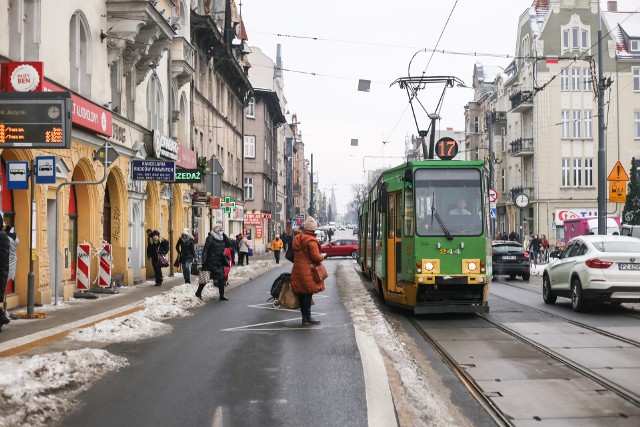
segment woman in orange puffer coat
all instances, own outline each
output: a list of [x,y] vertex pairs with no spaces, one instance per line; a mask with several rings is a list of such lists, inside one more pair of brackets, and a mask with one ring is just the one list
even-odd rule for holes
[[303,325],[311,325],[320,323],[320,321],[311,317],[311,304],[313,294],[321,292],[325,290],[324,282],[320,283],[316,283],[313,278],[312,270],[312,266],[320,264],[324,259],[326,255],[320,252],[320,245],[315,235],[315,231],[317,227],[317,223],[312,217],[308,217],[304,224],[304,231],[293,238],[294,261],[291,276],[291,290],[298,295],[301,309]]

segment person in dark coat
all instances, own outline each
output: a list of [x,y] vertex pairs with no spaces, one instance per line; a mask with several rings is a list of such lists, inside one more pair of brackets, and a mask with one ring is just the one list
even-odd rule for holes
[[313,325],[321,322],[311,317],[311,304],[313,294],[324,291],[324,283],[316,283],[313,278],[311,266],[321,263],[327,255],[320,252],[320,245],[315,235],[317,224],[313,217],[308,217],[304,224],[304,230],[298,234],[293,238],[294,261],[291,276],[291,290],[298,295],[302,317],[302,325]]
[[238,252],[238,248],[237,237],[236,235],[236,239],[230,239],[231,247],[230,245],[231,259],[231,264],[235,266],[236,260],[236,255]]
[[202,291],[209,279],[213,280],[216,284],[218,288],[221,301],[228,301],[224,294],[225,288],[225,267],[230,265],[230,261],[225,254],[225,249],[230,248],[231,244],[228,236],[224,233],[221,224],[216,224],[207,237],[205,243],[203,250],[202,259],[203,264],[201,270],[209,274],[201,275],[196,296],[201,299]]
[[151,261],[154,272],[156,286],[161,286],[163,282],[162,267],[160,263],[160,256],[162,255],[166,256],[169,251],[169,246],[168,241],[161,239],[160,234],[158,230],[154,230],[151,235],[152,240],[147,249],[147,258]]
[[530,241],[529,246],[529,250],[531,254],[531,259],[534,265],[537,265],[538,261],[538,257],[540,250],[541,245],[541,241],[538,237],[537,235],[533,235],[533,236]]
[[195,258],[195,247],[194,240],[190,237],[188,228],[184,228],[183,232],[176,245],[176,250],[178,254],[179,262],[181,263],[183,275],[186,284],[190,284],[190,269],[191,263]]
[[[9,237],[2,227],[4,223],[2,214],[0,214],[0,305],[5,301],[5,294],[9,271],[10,257],[11,246],[10,244]],[[3,326],[11,322],[10,320],[2,307],[0,307],[0,333]]]

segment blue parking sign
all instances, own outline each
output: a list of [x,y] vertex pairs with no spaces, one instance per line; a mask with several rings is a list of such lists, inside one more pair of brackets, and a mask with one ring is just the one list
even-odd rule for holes
[[17,161],[13,162],[6,162],[7,184],[7,188],[10,190],[17,190],[28,189],[29,167],[28,162]]

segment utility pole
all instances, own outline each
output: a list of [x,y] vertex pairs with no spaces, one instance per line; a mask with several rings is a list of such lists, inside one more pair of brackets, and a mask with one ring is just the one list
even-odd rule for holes
[[[494,174],[493,166],[494,152],[493,129],[493,116],[494,112],[490,111],[487,116],[488,137],[489,141],[489,182],[488,184],[490,189],[493,189],[494,184],[493,180]],[[491,239],[495,238],[495,218],[490,218],[490,233]]]
[[598,129],[599,132],[598,137],[598,235],[606,235],[606,223],[607,219],[606,198],[606,145],[605,136],[606,127],[604,115],[604,91],[605,87],[602,40],[602,20],[600,2],[598,2],[598,30],[597,34],[598,38]]

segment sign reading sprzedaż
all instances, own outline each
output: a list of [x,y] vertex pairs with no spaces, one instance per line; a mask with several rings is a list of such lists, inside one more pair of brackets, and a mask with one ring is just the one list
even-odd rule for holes
[[39,148],[58,149],[70,147],[71,133],[71,98],[68,92],[47,93],[41,92],[9,92],[0,94],[0,148]]
[[175,162],[171,161],[155,161],[133,160],[130,165],[132,180],[155,181],[173,182],[175,178]]
[[202,183],[203,173],[201,169],[185,169],[177,167],[175,173],[175,183]]

